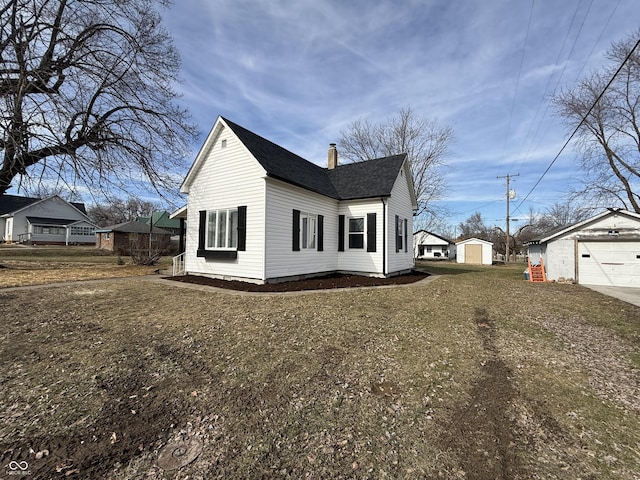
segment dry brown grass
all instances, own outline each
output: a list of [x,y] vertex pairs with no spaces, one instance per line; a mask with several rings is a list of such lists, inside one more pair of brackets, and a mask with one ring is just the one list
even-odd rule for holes
[[[584,357],[590,343],[577,335],[569,339],[557,325],[571,320],[574,330],[597,328],[621,354],[616,368],[626,370],[630,389],[639,378],[630,358],[638,349],[640,309],[614,300],[604,305],[602,296],[578,286],[532,284],[522,281],[522,267],[465,268],[441,266],[444,277],[420,287],[252,297],[206,292],[134,279],[0,293],[3,310],[0,327],[0,452],[3,470],[10,460],[28,462],[34,479],[68,475],[72,478],[442,478],[579,478],[636,479],[640,470],[640,409],[628,405],[591,380],[607,376],[603,366]],[[205,444],[199,459],[177,471],[164,471],[154,464],[158,450],[174,438],[199,435]],[[616,327],[603,326],[602,315]]]
[[[4,245],[0,250],[0,288],[47,284],[61,282],[147,275],[154,272],[159,266],[143,266],[133,265],[130,259],[126,257],[122,258],[106,254],[91,247],[34,247],[8,246]],[[166,260],[163,265],[167,264]]]

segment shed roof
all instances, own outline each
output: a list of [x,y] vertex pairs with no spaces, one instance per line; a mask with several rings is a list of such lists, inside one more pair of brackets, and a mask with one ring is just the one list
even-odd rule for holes
[[480,243],[491,246],[494,244],[492,242],[477,238],[473,237],[475,238],[471,238],[456,242],[456,245],[459,245],[469,243]]

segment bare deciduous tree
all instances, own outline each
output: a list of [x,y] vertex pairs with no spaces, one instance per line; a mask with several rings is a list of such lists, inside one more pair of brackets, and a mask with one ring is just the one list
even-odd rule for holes
[[160,208],[151,202],[132,197],[130,197],[125,200],[115,198],[107,203],[97,204],[89,208],[87,213],[93,222],[102,227],[109,226],[133,220],[139,217],[152,215],[153,212]]
[[537,219],[536,225],[536,229],[543,233],[545,233],[556,228],[568,226],[582,221],[586,219],[590,216],[592,209],[579,206],[574,202],[568,201],[564,203],[557,202],[546,210],[541,217]]
[[[341,135],[339,142],[341,155],[351,161],[363,161],[403,153],[407,153],[411,168],[418,205],[416,216],[435,217],[439,211],[433,203],[443,195],[446,184],[443,170],[446,165],[445,161],[448,149],[453,139],[453,130],[449,127],[440,125],[434,120],[417,117],[410,108],[400,110],[396,116],[389,119],[386,123],[374,124],[366,120],[354,121]],[[430,224],[428,219],[425,224]]]
[[161,0],[5,0],[0,7],[0,99],[2,111],[0,119],[0,197],[17,180],[38,185],[44,181],[60,182],[70,186],[83,185],[92,190],[115,188],[126,190],[131,181],[138,184],[149,182],[156,190],[173,185],[172,173],[177,165],[181,167],[188,142],[195,136],[195,129],[189,122],[188,113],[176,104],[177,95],[173,88],[179,69],[179,58],[169,35],[163,27],[156,6],[165,6],[169,2]]
[[458,227],[460,231],[460,238],[462,239],[477,238],[485,240],[490,240],[492,235],[491,228],[486,225],[481,213],[479,212],[475,212],[466,220],[460,223]]
[[[586,117],[577,133],[578,147],[582,155],[582,187],[574,191],[574,197],[586,199],[591,206],[622,206],[640,214],[640,53],[636,47],[640,34],[639,30],[636,34],[621,42],[614,44],[608,53],[608,57],[612,62],[611,66],[593,74],[571,89],[560,92],[554,99],[557,110],[572,130]],[[611,85],[597,102],[596,101],[616,71],[622,64],[622,68]],[[593,104],[592,112],[586,116]]]

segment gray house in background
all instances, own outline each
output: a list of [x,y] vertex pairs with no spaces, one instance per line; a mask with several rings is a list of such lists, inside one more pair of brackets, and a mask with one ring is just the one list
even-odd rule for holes
[[9,195],[3,195],[0,199],[0,232],[2,241],[8,243],[22,243],[64,245],[77,244],[94,244],[96,225],[90,221],[83,203],[68,202],[57,195],[42,199]]

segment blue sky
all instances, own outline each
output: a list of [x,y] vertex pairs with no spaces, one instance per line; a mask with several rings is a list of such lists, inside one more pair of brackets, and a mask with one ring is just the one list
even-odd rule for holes
[[[577,176],[574,150],[570,146],[520,208],[516,210],[565,142],[569,131],[555,115],[549,98],[555,89],[569,87],[585,74],[608,63],[604,56],[611,43],[628,37],[640,27],[640,9],[637,0],[327,0],[178,0],[163,16],[182,58],[182,83],[178,88],[201,131],[202,142],[219,114],[324,167],[329,143],[337,141],[349,124],[361,118],[380,123],[408,106],[417,114],[453,128],[455,137],[448,160],[446,176],[448,187],[442,203],[452,211],[446,222],[454,226],[479,210],[489,225],[505,225],[505,182],[497,176],[520,174],[511,182],[519,197],[512,201],[512,218],[524,217],[531,207],[540,212],[560,200]],[[194,157],[200,144],[193,145]]]

